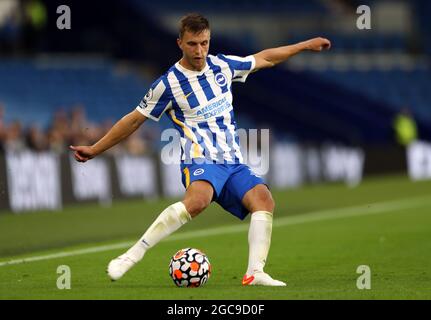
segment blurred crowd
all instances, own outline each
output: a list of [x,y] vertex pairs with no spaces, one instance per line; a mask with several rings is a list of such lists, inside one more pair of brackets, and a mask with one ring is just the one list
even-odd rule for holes
[[[60,154],[68,152],[70,145],[91,145],[104,136],[115,123],[110,120],[105,120],[100,123],[94,123],[87,120],[84,106],[79,105],[75,106],[68,111],[60,109],[55,112],[49,125],[45,129],[36,124],[25,126],[18,120],[14,120],[7,123],[5,119],[6,108],[0,101],[0,152],[18,152],[26,150],[37,152],[51,151]],[[107,151],[108,154],[122,154],[141,155],[153,153],[157,145],[157,141],[159,133],[149,126],[143,126],[125,140]]]
[[43,46],[43,35],[46,29],[48,21],[48,14],[46,6],[42,0],[0,0],[0,53],[17,52],[30,52]]

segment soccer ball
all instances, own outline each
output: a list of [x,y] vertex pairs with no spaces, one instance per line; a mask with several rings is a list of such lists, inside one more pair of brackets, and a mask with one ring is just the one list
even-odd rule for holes
[[169,273],[175,284],[179,287],[198,287],[205,284],[210,276],[211,272],[211,265],[207,256],[200,250],[192,248],[186,248],[178,251],[171,259],[169,267]]

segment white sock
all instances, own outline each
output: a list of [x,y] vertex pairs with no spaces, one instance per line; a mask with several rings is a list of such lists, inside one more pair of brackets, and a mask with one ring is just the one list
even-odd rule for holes
[[133,261],[137,262],[141,260],[147,250],[155,245],[164,238],[165,238],[177,230],[183,225],[192,219],[182,202],[178,202],[168,207],[161,213],[136,244],[127,251],[127,254]]
[[248,264],[247,275],[251,275],[256,272],[263,271],[266,261],[270,246],[271,241],[272,225],[272,213],[265,211],[257,211],[252,214],[248,236],[249,248],[249,260]]

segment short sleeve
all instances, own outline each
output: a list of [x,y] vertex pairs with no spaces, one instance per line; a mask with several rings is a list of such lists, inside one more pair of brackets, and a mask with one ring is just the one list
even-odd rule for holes
[[218,57],[226,62],[229,66],[232,72],[232,82],[245,82],[249,74],[254,70],[256,63],[255,59],[253,55],[242,57],[230,55],[218,55]]
[[149,90],[136,109],[145,116],[155,121],[159,121],[164,112],[171,107],[172,96],[169,84],[168,84],[167,80],[162,77],[153,83]]

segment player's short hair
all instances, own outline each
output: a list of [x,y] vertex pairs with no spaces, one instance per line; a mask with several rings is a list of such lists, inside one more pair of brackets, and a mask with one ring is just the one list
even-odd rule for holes
[[202,15],[198,13],[190,13],[181,18],[179,28],[179,38],[181,39],[186,31],[192,32],[192,33],[196,34],[200,33],[205,30],[210,30],[209,21]]

